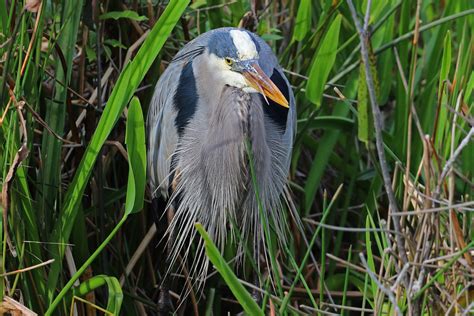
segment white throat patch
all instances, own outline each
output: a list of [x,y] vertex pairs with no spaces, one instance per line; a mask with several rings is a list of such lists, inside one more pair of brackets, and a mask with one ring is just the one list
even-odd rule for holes
[[253,59],[258,57],[258,53],[255,44],[248,33],[243,31],[237,30],[230,30],[230,34],[234,44],[237,49],[237,51],[239,58],[244,60],[247,59]]

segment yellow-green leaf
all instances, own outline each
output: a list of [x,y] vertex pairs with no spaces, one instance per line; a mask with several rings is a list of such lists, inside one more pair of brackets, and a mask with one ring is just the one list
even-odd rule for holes
[[293,37],[294,40],[299,41],[303,40],[306,35],[310,29],[311,25],[311,12],[312,14],[311,5],[311,0],[301,0],[299,5],[297,14],[295,22]]
[[105,275],[97,275],[83,282],[77,287],[73,291],[73,295],[78,296],[84,296],[88,293],[92,292],[97,289],[105,285],[107,286],[107,310],[114,315],[120,315],[121,306],[123,301],[123,294],[122,289],[119,282],[117,278]]
[[126,141],[128,155],[129,171],[126,200],[125,213],[127,214],[139,211],[143,208],[143,204],[146,181],[146,157],[145,130],[142,109],[139,101],[137,97],[134,97],[130,104],[126,127]]
[[130,10],[125,10],[123,11],[113,11],[100,15],[100,19],[104,20],[107,19],[112,19],[117,20],[123,18],[129,19],[137,21],[144,21],[149,19],[145,16],[140,16],[137,12]]
[[313,60],[306,89],[306,95],[308,99],[319,107],[321,103],[322,96],[327,79],[335,61],[339,39],[339,35],[342,15],[338,15],[331,24]]

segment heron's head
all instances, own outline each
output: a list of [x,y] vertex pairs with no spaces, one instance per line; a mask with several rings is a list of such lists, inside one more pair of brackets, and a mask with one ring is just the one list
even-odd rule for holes
[[243,89],[244,91],[261,93],[264,97],[272,100],[282,106],[288,108],[288,101],[279,89],[262,69],[273,69],[274,65],[268,65],[273,61],[261,59],[259,55],[260,46],[256,40],[245,30],[232,29],[228,31],[216,33],[209,41],[205,57],[209,67],[213,74],[223,84]]

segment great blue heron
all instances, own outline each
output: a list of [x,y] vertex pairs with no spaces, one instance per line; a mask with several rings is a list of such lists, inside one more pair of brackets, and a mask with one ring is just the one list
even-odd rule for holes
[[[281,197],[287,181],[296,122],[296,113],[294,97],[290,86],[271,48],[258,36],[243,29],[233,28],[220,28],[203,34],[187,44],[171,62],[157,83],[147,117],[148,141],[148,168],[149,184],[154,198],[165,197],[175,213],[167,230],[169,253],[168,267],[172,267],[179,255],[186,257],[190,249],[190,242],[196,234],[194,223],[200,222],[217,245],[222,249],[229,235],[234,236],[237,228],[241,237],[252,245],[254,253],[258,254],[259,245],[264,243],[264,225],[270,226],[285,240],[288,222],[282,206]],[[208,271],[208,263],[200,242],[189,273],[197,280],[204,280]],[[253,179],[250,168],[252,162],[255,170]],[[249,159],[249,151],[254,159]],[[259,212],[259,202],[263,211]]]

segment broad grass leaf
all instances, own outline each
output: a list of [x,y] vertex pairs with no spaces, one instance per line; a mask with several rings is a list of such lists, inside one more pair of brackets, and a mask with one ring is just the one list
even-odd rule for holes
[[118,20],[123,18],[132,20],[137,21],[145,21],[149,19],[145,16],[140,16],[137,12],[130,10],[126,10],[122,11],[113,11],[102,14],[100,17],[101,20],[110,19]]
[[113,47],[117,47],[122,49],[126,49],[128,48],[119,41],[115,39],[106,39],[105,41],[104,39],[104,44]]
[[[393,76],[392,77],[394,62],[394,57],[392,51],[386,51],[378,56],[378,72],[380,75],[380,95],[378,98],[380,105],[386,104],[389,99],[389,96],[392,90]],[[394,25],[395,19],[393,15],[388,18],[386,23],[383,25],[379,31],[382,36],[380,36],[384,42],[388,42],[393,39]],[[379,47],[373,42],[372,42],[374,48]]]
[[97,275],[83,282],[77,287],[73,289],[73,294],[76,296],[84,296],[89,293],[105,285],[107,286],[107,311],[111,312],[114,315],[120,315],[120,312],[123,300],[123,294],[122,289],[119,282],[117,278],[105,275]]
[[137,97],[134,97],[130,104],[126,127],[126,137],[125,141],[127,146],[129,168],[129,172],[126,199],[125,214],[140,211],[143,207],[146,179],[146,153],[144,120],[141,106]]
[[321,103],[322,96],[327,79],[335,61],[339,39],[339,35],[342,16],[338,15],[331,24],[312,62],[312,65],[309,73],[309,77],[306,88],[306,95],[308,99],[319,107]]
[[311,6],[311,0],[301,0],[299,5],[295,23],[295,26],[293,34],[293,40],[300,41],[304,39],[311,27],[311,17],[312,13]]

